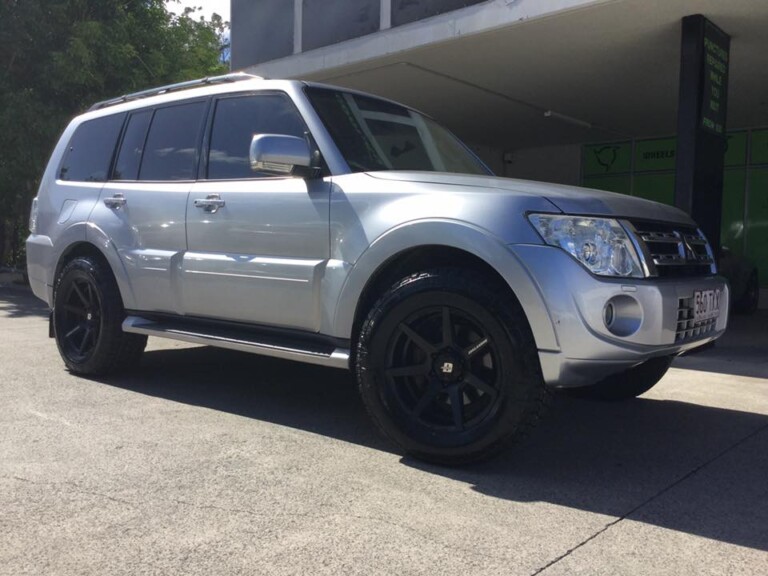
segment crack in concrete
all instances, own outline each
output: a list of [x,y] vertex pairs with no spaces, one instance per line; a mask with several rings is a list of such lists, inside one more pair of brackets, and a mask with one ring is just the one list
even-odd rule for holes
[[541,574],[593,540],[621,522],[627,519],[641,509],[668,492],[744,443],[768,429],[768,424],[762,426],[688,472],[639,504],[621,516],[609,523],[589,537],[540,568],[534,572],[529,576],[537,576]]

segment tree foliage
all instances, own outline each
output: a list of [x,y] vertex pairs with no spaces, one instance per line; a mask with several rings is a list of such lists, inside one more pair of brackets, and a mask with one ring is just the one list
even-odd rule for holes
[[173,0],[167,6],[165,0],[0,0],[0,263],[19,264],[27,212],[49,155],[60,133],[71,117],[83,111],[97,101],[159,85],[226,72],[226,67],[221,61],[221,35],[225,25],[217,15],[211,20],[198,18],[192,9],[181,10]]

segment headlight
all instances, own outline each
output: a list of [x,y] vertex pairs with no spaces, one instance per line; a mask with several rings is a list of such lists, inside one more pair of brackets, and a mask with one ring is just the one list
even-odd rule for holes
[[529,219],[546,243],[561,248],[570,254],[596,275],[620,277],[640,277],[644,276],[637,254],[626,232],[616,220],[612,219],[561,215],[531,214]]

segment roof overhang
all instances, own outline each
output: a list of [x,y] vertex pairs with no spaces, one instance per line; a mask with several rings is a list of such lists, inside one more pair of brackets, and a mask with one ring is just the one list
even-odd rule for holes
[[728,129],[768,125],[768,3],[763,0],[636,0],[568,1],[544,0],[532,3],[508,0],[485,3],[437,17],[250,68],[261,75],[308,79],[354,88],[404,102],[441,120],[466,140],[510,150],[517,148],[670,135],[676,131],[681,19],[689,14],[702,13],[732,36],[728,123]]

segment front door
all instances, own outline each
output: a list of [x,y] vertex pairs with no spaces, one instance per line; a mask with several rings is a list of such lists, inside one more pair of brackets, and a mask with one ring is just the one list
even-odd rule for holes
[[205,178],[194,184],[187,205],[187,251],[183,258],[180,283],[184,314],[188,315],[316,331],[320,325],[319,284],[329,256],[329,204],[330,184],[329,180],[271,176],[251,171],[249,157],[250,142],[254,134],[282,134],[305,137],[306,126],[287,94],[272,92],[223,97],[216,101]]

